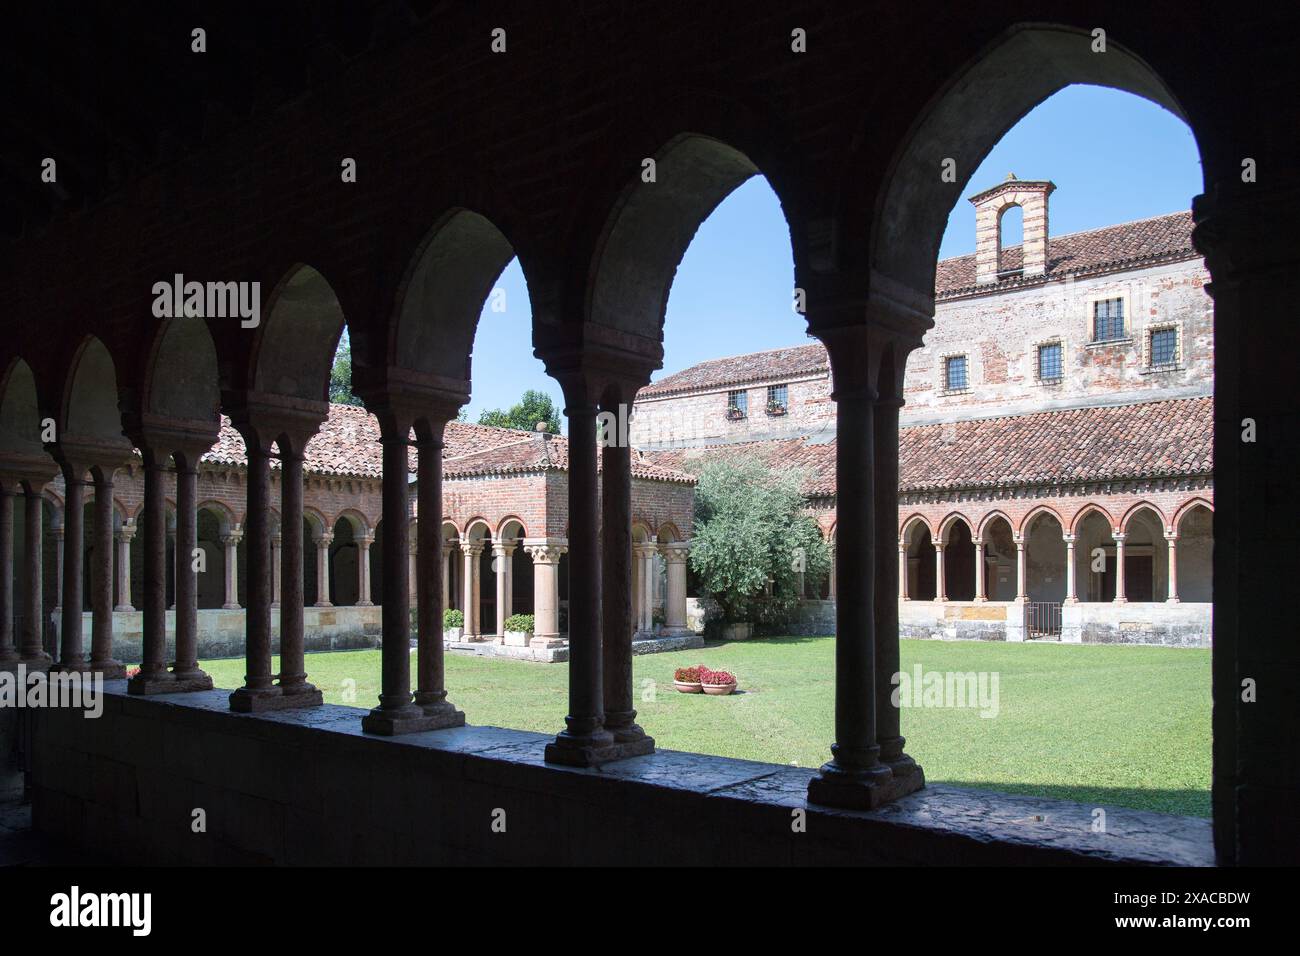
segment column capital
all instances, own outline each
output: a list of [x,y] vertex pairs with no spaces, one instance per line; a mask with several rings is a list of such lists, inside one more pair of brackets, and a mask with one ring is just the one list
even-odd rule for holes
[[120,543],[130,542],[134,537],[138,529],[138,525],[134,523],[125,523],[115,530],[115,539]]
[[506,541],[504,542],[492,542],[492,551],[495,557],[508,557],[512,555],[518,546],[519,541]]
[[1166,530],[1163,535],[1166,540],[1172,543],[1178,541],[1180,536],[1177,530],[1172,531]]
[[1127,537],[1127,532],[1114,531],[1112,535],[1113,540],[1118,543],[1123,543]]
[[243,540],[243,533],[242,529],[228,531],[219,536],[220,543],[228,546],[237,545]]
[[1077,535],[1066,531],[1062,536],[1063,541],[1067,544],[1074,544],[1077,539]]
[[669,565],[686,562],[689,556],[690,546],[690,541],[670,541],[659,545],[659,552]]
[[475,539],[462,536],[460,542],[462,552],[473,557],[477,557],[483,552],[485,545],[483,539]]
[[334,534],[328,530],[323,532],[313,532],[312,538],[314,543],[319,547],[331,544],[334,538]]
[[532,542],[525,540],[524,549],[534,563],[543,564],[557,564],[561,556],[567,552],[567,542],[556,540],[545,540]]

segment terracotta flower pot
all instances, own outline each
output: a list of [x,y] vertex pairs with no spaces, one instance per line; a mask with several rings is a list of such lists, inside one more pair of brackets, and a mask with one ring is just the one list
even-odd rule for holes
[[710,695],[729,695],[736,689],[737,683],[733,682],[728,684],[701,684],[703,693]]
[[686,693],[692,693],[697,694],[702,692],[702,685],[698,682],[689,682],[674,680],[673,682],[675,687],[679,692]]

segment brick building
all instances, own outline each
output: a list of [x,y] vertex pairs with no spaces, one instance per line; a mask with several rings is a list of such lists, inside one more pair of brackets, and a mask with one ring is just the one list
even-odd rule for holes
[[[449,421],[444,438],[443,505],[443,607],[463,610],[466,623],[454,643],[465,648],[489,640],[495,653],[542,660],[565,659],[567,588],[567,439],[551,435]],[[303,495],[304,609],[308,648],[314,650],[377,646],[383,571],[380,435],[377,419],[361,407],[331,403],[328,417],[305,447]],[[247,581],[244,540],[247,462],[244,440],[225,418],[216,443],[199,460],[197,474],[197,546],[203,553],[196,581],[200,653],[207,658],[243,654]],[[635,618],[637,638],[686,638],[685,544],[692,526],[693,477],[638,457],[633,466],[632,496],[637,590]],[[130,663],[141,659],[143,558],[139,528],[144,497],[142,464],[138,452],[113,482],[113,628],[115,657]],[[65,483],[60,475],[46,486],[43,602],[50,649],[57,648],[62,617]],[[175,640],[176,495],[167,494],[167,595],[169,639]],[[272,603],[276,643],[282,583],[280,554],[284,537],[278,510],[272,509]],[[82,588],[83,626],[90,629],[94,540],[84,547]],[[536,614],[536,631],[508,646],[503,621],[513,613]],[[416,455],[411,454],[410,522],[418,521]],[[410,562],[403,569],[414,582],[416,549],[412,540]],[[82,509],[93,518],[94,489],[89,489]],[[668,650],[691,642],[663,639],[658,646]],[[279,468],[272,468],[271,488],[279,492]],[[17,528],[16,546],[22,547],[24,528]],[[19,601],[17,618],[29,613]]]
[[[937,264],[935,325],[907,361],[900,418],[898,542],[901,633],[916,636],[1208,644],[1211,590],[1213,319],[1204,263],[1191,245],[1191,214],[1178,213],[1058,237],[1047,234],[1049,183],[1012,178],[971,198],[977,213],[977,252]],[[819,343],[703,362],[640,390],[631,424],[632,439],[671,466],[690,470],[702,447],[722,446],[804,468],[809,505],[829,539],[836,537],[835,422],[829,357]],[[823,633],[834,623],[833,579],[810,585],[802,628]],[[1023,244],[1003,246],[1000,219],[1013,204],[1024,209]]]

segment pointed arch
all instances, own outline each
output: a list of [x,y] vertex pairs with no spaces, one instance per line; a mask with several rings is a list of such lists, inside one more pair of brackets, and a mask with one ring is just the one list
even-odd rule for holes
[[954,524],[959,523],[964,524],[974,537],[974,529],[970,519],[960,512],[951,512],[940,522],[936,538],[940,543],[947,544],[949,540],[949,536]]
[[913,513],[901,523],[899,533],[900,542],[906,543],[906,539],[913,526],[918,523],[930,534],[933,540],[934,535],[934,531],[929,522],[921,513]]
[[335,290],[322,274],[310,265],[299,263],[292,266],[271,293],[250,355],[249,378],[255,391],[316,402],[326,402],[334,354],[346,323],[344,314]]
[[1119,527],[1121,532],[1127,532],[1130,521],[1135,515],[1144,510],[1148,510],[1154,514],[1158,521],[1160,529],[1164,531],[1171,530],[1165,516],[1159,507],[1152,503],[1144,500],[1129,507],[1121,517]]
[[1199,496],[1185,502],[1178,507],[1172,519],[1170,530],[1178,532],[1185,517],[1193,510],[1198,507],[1204,508],[1213,515],[1214,511],[1213,502],[1209,499]]
[[164,321],[153,340],[142,385],[141,406],[147,416],[164,416],[170,419],[191,422],[213,429],[220,429],[220,396],[217,351],[206,321],[196,318],[172,318]]
[[1018,527],[1013,526],[1017,536],[1022,538],[1029,529],[1033,521],[1043,514],[1050,515],[1064,531],[1065,522],[1055,508],[1044,503],[1035,506],[1023,516]]
[[1000,519],[1004,521],[1010,531],[1014,532],[1015,524],[1005,512],[999,509],[994,509],[983,516],[978,523],[975,536],[982,539],[985,538],[988,529],[994,520]]
[[1068,533],[1077,534],[1082,521],[1089,513],[1096,513],[1105,520],[1109,529],[1113,531],[1117,528],[1115,520],[1103,506],[1094,502],[1089,502],[1076,511],[1068,526]]
[[61,444],[71,442],[117,447],[128,453],[132,445],[123,433],[119,399],[116,365],[109,350],[100,339],[93,335],[86,335],[77,347],[66,378],[62,397],[59,440]]

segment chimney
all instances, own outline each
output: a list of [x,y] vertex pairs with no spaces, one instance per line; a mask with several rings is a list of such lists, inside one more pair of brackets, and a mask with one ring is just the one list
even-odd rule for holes
[[977,212],[976,284],[996,283],[1001,274],[1011,271],[1010,267],[1002,262],[1001,225],[1003,215],[1010,206],[1020,206],[1023,212],[1023,246],[1021,267],[1016,273],[1027,277],[1045,274],[1047,265],[1048,239],[1048,196],[1056,187],[1051,181],[1020,181],[1010,172],[1005,182],[969,198]]

